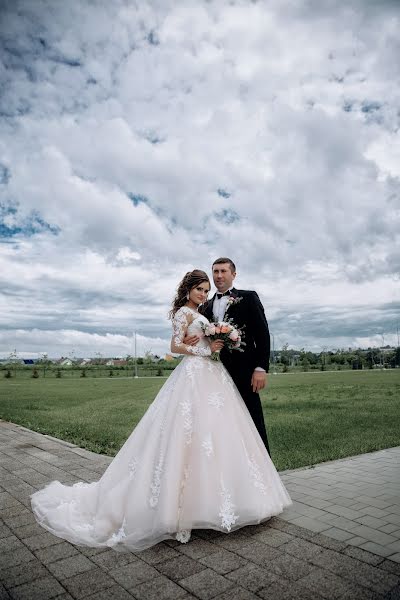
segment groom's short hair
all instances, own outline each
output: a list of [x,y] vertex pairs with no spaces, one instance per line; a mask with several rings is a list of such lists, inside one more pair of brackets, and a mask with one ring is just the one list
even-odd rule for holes
[[212,267],[216,264],[223,264],[228,263],[233,274],[234,273],[236,272],[236,267],[234,263],[230,258],[224,257],[220,257],[213,262]]

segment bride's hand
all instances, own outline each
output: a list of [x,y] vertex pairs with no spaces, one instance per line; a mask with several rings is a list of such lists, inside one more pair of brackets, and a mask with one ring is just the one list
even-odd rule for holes
[[224,341],[222,340],[213,340],[210,345],[212,353],[213,352],[218,352],[222,349],[224,345]]
[[190,336],[188,335],[183,339],[183,343],[186,345],[193,346],[197,344],[200,339],[200,337],[196,335],[192,335]]

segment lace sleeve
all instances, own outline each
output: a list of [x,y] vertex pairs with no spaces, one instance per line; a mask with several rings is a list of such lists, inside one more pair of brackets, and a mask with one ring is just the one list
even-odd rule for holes
[[207,356],[211,355],[211,350],[210,346],[204,347],[190,346],[183,343],[183,340],[186,334],[187,328],[190,323],[188,319],[188,313],[181,308],[175,314],[172,321],[173,333],[171,343],[171,351],[175,353],[184,354],[191,354],[199,356]]

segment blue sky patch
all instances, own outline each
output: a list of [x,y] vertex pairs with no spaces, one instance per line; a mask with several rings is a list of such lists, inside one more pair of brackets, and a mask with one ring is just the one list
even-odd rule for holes
[[223,209],[223,210],[217,213],[215,213],[216,218],[226,224],[231,224],[239,221],[240,220],[240,216],[234,211],[230,209]]
[[139,194],[134,194],[130,192],[127,192],[127,195],[134,205],[135,206],[137,206],[142,203],[144,204],[148,204],[149,202],[147,197],[143,195]]
[[218,195],[221,197],[225,198],[229,198],[231,195],[232,194],[228,192],[224,189],[220,188],[217,191]]

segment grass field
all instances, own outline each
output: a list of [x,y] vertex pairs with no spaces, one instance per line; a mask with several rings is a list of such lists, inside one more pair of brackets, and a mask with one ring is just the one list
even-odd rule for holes
[[[271,375],[268,389],[262,393],[263,408],[274,462],[279,470],[293,468],[388,447],[400,445],[400,370],[382,371],[357,371],[323,372]],[[121,379],[42,379],[8,379],[0,380],[0,418],[20,424],[37,431],[70,441],[93,451],[113,455],[118,451],[153,399],[164,382],[165,378]]]

